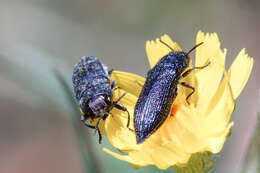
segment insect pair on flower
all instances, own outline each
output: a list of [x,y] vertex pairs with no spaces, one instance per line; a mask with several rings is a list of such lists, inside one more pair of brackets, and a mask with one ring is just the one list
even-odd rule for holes
[[[160,39],[160,42],[170,49],[170,53],[161,58],[161,59],[152,69],[148,71],[146,81],[144,84],[138,100],[135,106],[134,115],[134,128],[136,135],[136,140],[138,144],[142,143],[159,128],[170,114],[171,109],[178,92],[178,88],[179,84],[192,90],[186,97],[186,101],[189,105],[189,99],[195,91],[195,88],[191,85],[185,82],[180,82],[181,79],[185,77],[191,72],[196,69],[202,69],[208,66],[209,62],[204,66],[188,68],[190,61],[189,55],[194,49],[202,44],[201,42],[195,46],[187,53],[180,51],[176,51]],[[127,112],[128,118],[126,126],[129,128],[130,117],[129,113],[125,107],[118,103],[127,93],[122,94],[116,101],[113,101],[113,91],[117,89],[117,87],[115,87],[116,81],[112,81],[110,86],[110,75],[113,71],[108,71],[108,68],[95,57],[84,57],[75,65],[72,78],[74,90],[77,99],[79,103],[82,116],[81,120],[85,123],[85,125],[98,131],[99,137],[99,143],[101,143],[102,137],[99,128],[100,121],[106,119],[110,113],[110,111],[114,108]],[[95,125],[88,124],[87,120],[93,120],[98,119]]]
[[[222,49],[217,33],[204,33],[199,31],[196,37],[196,44],[203,42],[203,45],[196,48],[195,59],[193,63],[195,67],[202,67],[206,65],[210,62],[210,65],[201,70],[194,70],[188,75],[179,81],[190,84],[197,90],[187,100],[187,96],[193,91],[189,88],[180,86],[176,97],[173,103],[169,114],[175,116],[168,116],[160,127],[142,143],[138,144],[135,131],[128,129],[134,129],[134,118],[135,106],[145,85],[146,79],[141,76],[135,74],[114,70],[110,75],[110,82],[116,80],[116,89],[113,90],[113,100],[117,101],[124,93],[128,93],[119,101],[128,111],[130,115],[130,124],[127,129],[127,112],[114,108],[110,112],[111,116],[107,116],[105,121],[101,120],[98,126],[102,135],[106,135],[109,141],[120,153],[114,152],[106,148],[102,149],[106,152],[116,158],[130,163],[135,168],[139,168],[154,165],[160,169],[166,169],[172,166],[182,167],[188,164],[189,160],[194,157],[199,153],[210,153],[215,154],[219,153],[222,149],[226,140],[229,135],[234,123],[230,121],[231,115],[235,107],[235,101],[243,90],[248,80],[252,70],[254,60],[247,54],[244,48],[238,54],[230,67],[226,70],[227,49]],[[164,57],[172,52],[171,47],[177,52],[183,52],[178,44],[172,40],[168,35],[164,35],[158,39],[146,42],[146,52],[151,69],[153,69]],[[98,120],[96,117],[91,124],[95,126]],[[191,61],[187,69],[192,67]],[[159,100],[156,96],[154,99]],[[164,44],[165,42],[169,47]]]

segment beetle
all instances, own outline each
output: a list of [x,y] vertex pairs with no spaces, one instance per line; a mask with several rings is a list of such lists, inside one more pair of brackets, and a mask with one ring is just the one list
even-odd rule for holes
[[[76,99],[79,103],[80,110],[82,114],[81,116],[81,120],[86,126],[90,128],[95,129],[95,132],[98,131],[99,137],[99,144],[102,140],[102,136],[98,127],[101,120],[105,120],[108,116],[110,112],[114,107],[120,110],[127,112],[128,118],[127,127],[129,127],[130,115],[127,109],[122,105],[118,103],[126,94],[121,95],[116,101],[113,101],[113,91],[116,89],[114,80],[110,85],[110,75],[112,71],[108,71],[108,69],[98,58],[90,56],[83,56],[80,60],[74,67],[72,78],[73,86],[76,97]],[[88,120],[92,120],[97,118],[98,120],[95,126],[88,124]]]
[[209,65],[209,62],[207,65],[200,67],[194,67],[187,70],[190,60],[189,54],[199,46],[203,43],[200,43],[196,45],[187,53],[180,51],[175,51],[167,44],[161,40],[159,41],[169,48],[171,52],[160,59],[158,63],[150,70],[148,71],[146,80],[135,106],[134,115],[134,125],[136,136],[137,145],[143,142],[160,127],[169,115],[172,105],[176,97],[178,92],[178,88],[179,84],[185,87],[192,89],[191,93],[186,97],[186,102],[189,104],[188,98],[195,92],[195,88],[191,85],[182,81],[180,84],[180,80],[186,76],[192,71],[196,69],[202,69]]

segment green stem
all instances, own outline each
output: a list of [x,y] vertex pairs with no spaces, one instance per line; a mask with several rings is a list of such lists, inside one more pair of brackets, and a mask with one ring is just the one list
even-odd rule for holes
[[212,154],[208,152],[203,152],[205,153],[196,153],[192,155],[189,161],[186,166],[182,167],[174,166],[173,169],[174,169],[176,173],[207,173],[211,171],[212,171],[215,166],[215,161]]

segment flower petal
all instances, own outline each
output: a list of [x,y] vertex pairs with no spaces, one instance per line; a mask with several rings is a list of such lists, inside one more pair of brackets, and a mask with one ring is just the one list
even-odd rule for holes
[[234,98],[236,99],[239,95],[246,84],[252,70],[253,64],[253,58],[249,57],[245,52],[245,49],[242,49],[235,60],[232,64],[228,71],[228,74],[230,78],[230,84],[232,89],[233,95]]
[[135,133],[127,128],[126,125],[127,124],[121,125],[120,124],[118,120],[119,116],[118,114],[115,118],[115,116],[109,116],[106,120],[105,129],[107,133],[107,136],[111,144],[122,152],[129,152],[135,150],[139,148],[140,147],[136,145],[136,140]]
[[199,32],[197,36],[196,44],[203,42],[205,43],[203,44],[196,49],[196,60],[195,65],[196,67],[200,67],[205,65],[209,62],[211,63],[206,67],[202,69],[198,70],[196,70],[195,75],[197,79],[198,84],[197,88],[195,88],[198,93],[199,97],[197,103],[197,107],[198,107],[202,110],[203,110],[207,107],[209,102],[208,102],[214,95],[221,81],[225,67],[226,48],[223,52],[220,48],[220,43],[217,34],[208,34],[208,32],[205,36],[203,32]]
[[205,140],[206,142],[206,146],[205,150],[215,153],[219,152],[222,148],[224,144],[226,137],[229,133],[230,129],[233,125],[233,123],[229,123],[230,117],[233,111],[235,106],[235,102],[233,98],[232,91],[229,83],[229,79],[227,73],[225,72],[224,78],[219,87],[215,95],[212,100],[211,99],[210,105],[207,111],[203,116],[204,121],[203,122],[200,127],[201,127],[198,131],[199,135],[200,133],[200,138]]
[[151,155],[153,161],[156,166],[160,169],[166,169],[173,165],[180,163],[186,163],[189,159],[191,155],[190,153],[182,152],[181,148],[173,143],[175,142],[171,142],[158,147],[157,147]]
[[[232,90],[229,83],[229,78],[227,74],[225,72],[225,75],[216,93],[213,98],[210,102],[209,106],[206,113],[204,115],[206,119],[209,129],[214,129],[213,126],[215,124],[219,125],[222,123],[225,125],[229,122],[230,118],[235,106],[235,101],[233,97]],[[211,121],[211,125],[210,123]]]
[[[127,128],[128,116],[127,112],[118,109],[114,109],[110,112],[111,116],[108,116],[105,122],[105,128],[106,134],[111,144],[115,146],[117,148],[122,151],[132,150],[136,147],[136,138],[134,133],[133,116],[134,110],[134,106],[137,100],[137,96],[130,94],[132,93],[128,93],[118,102],[121,104],[127,109],[130,115],[130,122],[129,127],[130,129]],[[126,91],[122,89],[118,89],[114,91],[114,100],[116,100]]]
[[111,81],[115,80],[116,81],[116,85],[122,89],[126,90],[125,91],[130,93],[138,97],[140,93],[145,82],[145,78],[141,77],[141,76],[130,73],[118,71],[113,71],[111,75]]
[[[212,59],[216,53],[216,52],[220,50],[220,42],[218,37],[216,33],[207,33],[205,34],[201,31],[199,31],[196,38],[196,44],[203,42],[203,44],[196,48],[196,53],[195,66],[197,67],[205,65],[211,57]],[[226,63],[225,62],[225,61],[221,63],[220,64]],[[219,59],[222,61],[224,60]]]
[[223,147],[227,137],[229,134],[232,128],[232,126],[235,124],[232,122],[230,123],[229,123],[227,127],[225,129],[224,133],[222,135],[215,138],[209,138],[208,141],[207,148],[206,150],[211,152],[215,154],[220,152]]
[[[153,68],[157,63],[160,59],[172,51],[171,49],[162,43],[160,41],[158,37],[155,41],[147,41],[146,44],[146,52],[150,65],[151,68]],[[174,50],[177,51],[181,51],[181,49],[176,42],[173,42],[170,37],[166,34],[162,36],[161,37],[160,39]]]
[[[113,152],[106,148],[103,148],[103,152],[104,151],[118,159],[121,160],[128,162],[134,167],[137,168],[148,166],[152,164],[151,160],[150,162],[149,163],[150,158],[149,155],[148,155],[144,153],[141,154],[137,152],[133,153],[134,152],[129,153],[129,155],[121,155],[117,153]],[[136,154],[138,155],[135,155]]]

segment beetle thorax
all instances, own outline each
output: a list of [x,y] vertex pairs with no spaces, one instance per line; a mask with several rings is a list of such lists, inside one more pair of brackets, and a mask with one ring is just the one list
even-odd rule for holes
[[107,101],[105,96],[104,95],[100,95],[96,97],[89,102],[89,107],[92,111],[96,117],[102,117],[106,116],[107,112],[109,112],[109,110],[108,110],[110,105],[107,103],[110,101]]
[[175,52],[171,54],[170,53],[170,58],[171,58],[174,64],[176,69],[180,72],[184,71],[188,66],[190,58],[189,57],[185,52]]
[[190,59],[188,55],[184,52],[171,52],[160,60],[160,62],[155,66],[159,66],[154,68],[165,69],[171,69],[176,72],[176,76],[179,76],[188,66]]

